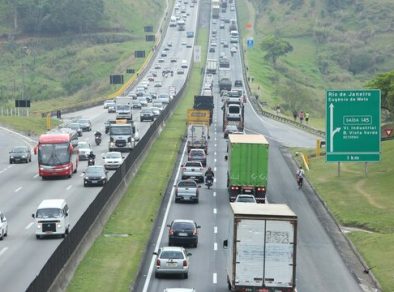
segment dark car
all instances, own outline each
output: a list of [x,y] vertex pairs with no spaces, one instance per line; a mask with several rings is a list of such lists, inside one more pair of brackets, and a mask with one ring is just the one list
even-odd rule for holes
[[205,168],[207,159],[204,149],[191,149],[188,155],[188,161],[200,161]]
[[79,123],[82,130],[83,131],[91,131],[92,127],[91,121],[88,119],[80,119],[76,121]]
[[72,122],[74,123],[70,123],[65,126],[68,128],[70,128],[76,131],[79,137],[83,136],[82,135],[82,131],[83,132],[82,128],[80,124],[76,122]]
[[145,108],[141,110],[140,115],[140,120],[141,122],[146,121],[154,121],[154,114],[152,110],[152,109],[149,108]]
[[215,52],[215,48],[214,47],[210,47],[209,50],[210,53],[214,53]]
[[99,165],[94,165],[92,166],[88,166],[84,172],[84,179],[83,177],[84,182],[84,186],[96,186],[100,185],[102,186],[108,181],[107,172],[104,167],[105,166]]
[[196,248],[198,244],[198,229],[201,228],[197,223],[192,220],[178,219],[171,221],[171,224],[166,225],[169,227],[168,244],[170,246],[191,246]]
[[242,80],[235,80],[234,85],[234,87],[242,87],[243,85],[243,84]]
[[30,147],[26,146],[15,146],[9,153],[9,163],[11,164],[20,162],[24,162],[26,163],[31,162],[31,151]]

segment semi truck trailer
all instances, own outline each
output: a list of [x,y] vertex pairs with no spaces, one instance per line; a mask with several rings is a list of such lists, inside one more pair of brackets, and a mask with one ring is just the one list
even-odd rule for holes
[[226,263],[228,289],[232,291],[265,292],[294,292],[296,288],[296,257],[297,235],[297,216],[287,205],[281,204],[231,203],[231,214],[229,220],[229,238],[223,241],[223,246],[227,253]]
[[268,172],[269,144],[265,137],[262,135],[254,135],[250,134],[240,135],[235,135],[229,134],[228,155],[225,157],[228,161],[227,184],[230,202],[234,202],[238,194],[249,194],[253,195],[258,203],[265,203],[266,195]]

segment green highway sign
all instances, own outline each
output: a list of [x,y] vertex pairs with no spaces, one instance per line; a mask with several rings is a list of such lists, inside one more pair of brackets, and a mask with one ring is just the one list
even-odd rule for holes
[[380,161],[381,121],[381,95],[380,90],[372,90],[330,90],[326,91],[326,161],[331,162],[359,162]]

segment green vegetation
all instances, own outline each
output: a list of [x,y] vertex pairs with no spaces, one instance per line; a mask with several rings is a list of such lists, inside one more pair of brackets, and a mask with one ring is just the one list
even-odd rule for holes
[[[158,139],[157,139],[129,188],[104,228],[104,232],[100,235],[79,266],[67,291],[128,291],[130,284],[134,282],[158,211],[169,179],[172,173],[186,127],[186,110],[192,106],[194,95],[200,91],[202,79],[201,70],[203,63],[194,64],[186,90],[176,110]],[[200,28],[197,41],[202,47],[202,60],[206,59],[206,46],[208,39],[208,31]],[[128,237],[111,237],[110,234],[128,234]],[[151,184],[154,177],[155,183]]]
[[322,198],[342,226],[358,228],[369,232],[358,231],[352,232],[348,235],[370,267],[374,267],[373,272],[378,279],[384,291],[393,291],[394,285],[392,258],[394,254],[394,201],[392,197],[394,186],[394,166],[392,162],[394,155],[394,141],[387,141],[382,143],[382,160],[378,163],[368,163],[368,176],[365,175],[364,163],[342,163],[340,177],[337,176],[337,163],[326,163],[324,157],[310,158],[311,169],[306,175]]
[[[13,129],[22,133],[33,136],[37,136],[47,131],[47,122],[46,118],[36,117],[18,117],[0,116],[0,124],[4,124],[11,125]],[[51,123],[51,128],[58,126],[58,121],[52,118]]]
[[[0,0],[0,52],[1,56],[0,65],[0,101],[3,107],[13,108],[15,99],[28,98],[32,100],[32,112],[46,112],[64,108],[79,104],[92,104],[104,99],[107,94],[116,90],[119,86],[111,86],[108,81],[110,74],[123,74],[126,81],[131,75],[125,73],[127,68],[139,69],[144,59],[134,59],[134,50],[144,50],[148,53],[152,49],[153,43],[146,42],[143,30],[145,25],[152,25],[155,32],[167,2],[163,0],[151,1],[103,0],[104,10],[98,25],[88,30],[81,30],[85,33],[73,34],[72,30],[62,34],[27,34],[22,31],[15,32],[14,27],[6,8],[8,1]],[[72,1],[77,5],[81,1]],[[32,1],[25,1],[26,5]],[[46,3],[51,1],[41,0]]]
[[[390,42],[394,37],[390,22],[394,15],[394,2],[387,0],[355,1],[323,0],[285,0],[281,1],[259,0],[241,0],[237,8],[240,16],[240,27],[244,45],[247,37],[253,36],[255,41],[254,49],[246,49],[246,61],[249,68],[248,75],[254,78],[251,90],[272,108],[280,104],[283,113],[290,116],[293,110],[301,110],[310,112],[312,120],[323,119],[324,115],[324,98],[326,89],[340,89],[361,88],[377,74],[393,70],[394,62]],[[269,35],[273,35],[278,38],[287,42],[293,47],[293,51],[277,60],[276,65],[263,59],[269,51],[261,48],[264,39]],[[252,29],[245,28],[246,23],[252,24]],[[315,125],[324,124],[320,122]]]

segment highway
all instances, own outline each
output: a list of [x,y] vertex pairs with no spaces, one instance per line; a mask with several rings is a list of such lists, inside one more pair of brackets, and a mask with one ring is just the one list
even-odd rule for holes
[[[134,287],[134,291],[162,291],[166,288],[194,288],[198,291],[227,291],[226,268],[226,254],[222,246],[223,240],[227,239],[228,221],[230,211],[226,186],[227,174],[227,162],[223,159],[226,154],[227,142],[223,137],[221,102],[219,97],[218,80],[216,75],[214,83],[215,108],[213,122],[210,129],[211,136],[208,149],[208,164],[215,170],[215,182],[210,191],[203,184],[200,190],[200,200],[198,204],[174,204],[174,187],[163,205],[157,225],[153,231],[152,240],[149,245],[149,251],[142,268],[141,275]],[[260,133],[266,136],[270,143],[268,198],[269,203],[286,203],[298,215],[299,221],[298,225],[297,272],[297,290],[302,292],[361,291],[360,287],[344,263],[339,252],[326,232],[324,227],[308,202],[303,192],[297,189],[295,177],[282,151],[284,147],[314,147],[317,137],[301,131],[288,125],[282,124],[257,115],[248,101],[245,111],[245,125],[246,133]],[[188,279],[168,277],[158,279],[154,278],[154,269],[155,257],[151,254],[160,247],[168,245],[168,231],[166,225],[175,219],[193,219],[201,226],[198,247],[187,249],[191,253],[189,275]],[[220,19],[211,24],[211,28],[218,31],[216,42],[218,46],[214,53],[209,53],[208,58],[219,58],[220,53],[224,52],[230,59],[231,63],[232,80],[243,79],[241,61],[239,52],[231,58],[229,50],[221,45],[221,40],[229,42],[228,23],[223,30],[219,28]],[[179,166],[186,160],[184,148],[174,175],[174,184],[179,180]],[[221,13],[221,18],[236,19],[236,14],[228,8],[226,13]],[[201,17],[199,26],[206,25],[206,18]],[[200,15],[209,15],[208,11],[201,10]]]
[[[71,228],[80,217],[99,192],[100,188],[87,188],[83,187],[82,171],[87,165],[86,161],[79,162],[78,171],[71,179],[52,179],[43,181],[38,175],[37,157],[33,155],[32,163],[26,164],[8,164],[9,152],[13,146],[28,143],[32,148],[36,145],[37,136],[33,139],[26,139],[15,133],[12,133],[0,127],[0,154],[2,158],[0,162],[0,208],[7,218],[9,226],[7,238],[0,242],[0,266],[3,270],[0,274],[0,283],[1,291],[24,291],[39,272],[62,239],[47,239],[39,240],[35,238],[32,214],[43,199],[62,198],[66,199],[70,209],[70,216]],[[183,74],[175,74],[166,78],[161,76],[161,69],[154,69],[158,74],[157,80],[162,80],[162,87],[154,87],[154,82],[149,85],[149,92],[154,90],[158,93],[168,93],[170,86],[175,86],[178,91],[185,82],[192,57],[194,38],[186,38],[186,31],[195,31],[198,11],[198,6],[192,8],[188,7],[188,15],[186,19],[186,27],[185,31],[179,31],[175,28],[169,28],[162,42],[163,46],[157,49],[159,54],[170,41],[173,46],[168,50],[168,55],[160,65],[164,68],[171,68],[175,69],[179,67],[181,60],[187,60],[189,65]],[[94,130],[99,130],[104,133],[104,122],[109,118],[115,118],[114,114],[109,114],[101,106],[62,116],[66,120],[75,117],[89,118],[93,123],[93,132],[84,132],[79,141],[89,141],[96,155],[96,164],[102,164],[101,153],[108,152],[108,136],[103,134],[103,140],[101,146],[94,146]],[[142,137],[151,124],[147,122],[139,123],[139,111],[135,110],[133,114],[135,123]],[[157,66],[159,57],[158,55],[153,63],[153,67]],[[171,58],[177,58],[177,64],[170,63]],[[144,76],[138,78],[143,81]]]

